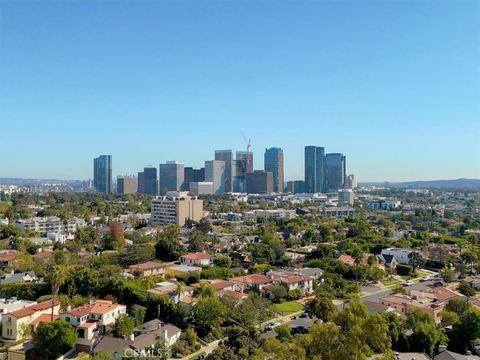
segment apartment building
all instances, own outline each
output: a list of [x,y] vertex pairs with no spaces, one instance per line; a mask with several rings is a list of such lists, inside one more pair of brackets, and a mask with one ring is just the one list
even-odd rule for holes
[[198,199],[197,197],[192,197],[188,196],[188,192],[168,192],[166,196],[162,196],[152,200],[151,205],[151,224],[156,225],[175,224],[183,226],[188,219],[196,221],[200,221],[203,216],[203,201]]

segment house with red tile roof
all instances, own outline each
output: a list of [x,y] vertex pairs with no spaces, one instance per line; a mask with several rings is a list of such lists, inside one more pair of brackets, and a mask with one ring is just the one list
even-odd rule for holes
[[255,286],[260,289],[264,286],[271,284],[273,281],[273,279],[267,276],[259,274],[250,274],[242,276],[235,277],[230,279],[231,282],[235,283],[238,290],[242,292],[251,288]]
[[23,336],[25,331],[29,326],[33,333],[41,322],[51,322],[52,306],[53,304],[53,320],[58,319],[60,308],[60,302],[49,300],[41,303],[35,303],[31,305],[2,315],[2,339],[7,342],[14,342],[19,341]]
[[15,261],[21,254],[21,253],[15,250],[3,250],[1,251],[0,252],[0,268],[12,267],[14,265]]
[[97,335],[105,333],[107,326],[114,324],[116,319],[121,315],[126,313],[126,305],[116,304],[108,300],[94,300],[96,301],[91,301],[87,304],[74,309],[70,309],[60,315],[60,318],[70,323],[76,330],[78,337],[76,347],[78,351],[90,352],[91,351]]
[[188,253],[180,257],[181,264],[184,265],[193,266],[191,265],[198,266],[207,266],[212,264],[213,262],[213,258],[210,254],[199,252],[195,252],[197,253]]

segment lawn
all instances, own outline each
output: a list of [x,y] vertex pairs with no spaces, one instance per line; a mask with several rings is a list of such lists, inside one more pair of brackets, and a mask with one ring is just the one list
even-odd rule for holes
[[421,270],[417,270],[417,272],[415,273],[417,273],[416,277],[421,277],[427,276],[431,275],[427,272]]
[[388,286],[396,284],[399,284],[400,282],[399,280],[392,277],[393,278],[389,278],[382,280],[381,281],[384,286]]
[[274,311],[283,315],[284,315],[295,312],[301,311],[303,310],[303,306],[297,302],[293,301],[286,301],[286,302],[275,304],[272,307],[273,311]]

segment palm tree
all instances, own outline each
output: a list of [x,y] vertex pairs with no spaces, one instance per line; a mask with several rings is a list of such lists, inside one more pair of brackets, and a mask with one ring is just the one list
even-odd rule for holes
[[181,282],[183,281],[178,281],[177,284],[176,294],[178,295],[178,300],[181,301],[181,299],[182,299],[185,287],[185,283]]
[[65,283],[67,275],[64,266],[58,265],[53,265],[50,271],[50,279],[52,291],[52,300],[51,317],[51,321],[53,321],[54,315],[54,302],[56,297],[57,297],[60,287]]
[[206,282],[200,282],[200,286],[194,291],[194,295],[200,299],[203,299],[215,296],[215,290]]

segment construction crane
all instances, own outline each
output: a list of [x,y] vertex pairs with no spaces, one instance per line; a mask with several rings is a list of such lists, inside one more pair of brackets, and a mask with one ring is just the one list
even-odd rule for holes
[[247,152],[246,161],[246,173],[251,172],[252,170],[250,167],[250,156],[251,140],[246,138],[246,137],[243,132],[241,134],[247,146],[247,149],[246,154]]

